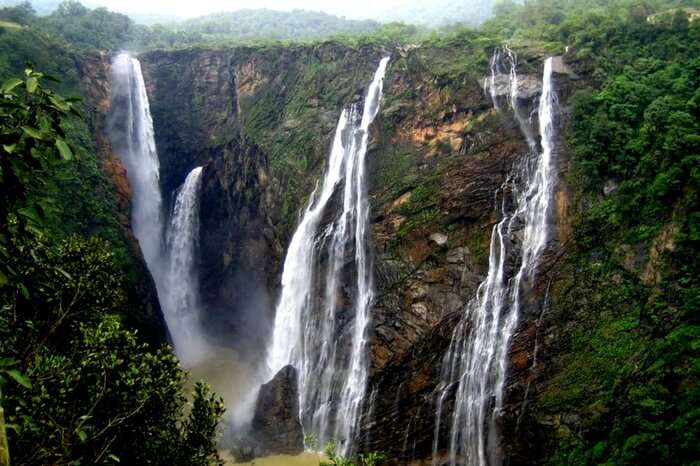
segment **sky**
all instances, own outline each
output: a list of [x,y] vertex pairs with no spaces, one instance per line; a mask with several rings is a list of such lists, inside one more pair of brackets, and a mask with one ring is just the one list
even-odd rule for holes
[[266,8],[280,10],[302,9],[316,11],[323,11],[336,15],[357,18],[370,18],[392,8],[398,8],[404,0],[351,0],[347,1],[321,0],[93,0],[85,3],[97,4],[105,6],[111,10],[135,14],[152,13],[157,12],[168,16],[191,17],[224,11],[231,11],[246,8]]

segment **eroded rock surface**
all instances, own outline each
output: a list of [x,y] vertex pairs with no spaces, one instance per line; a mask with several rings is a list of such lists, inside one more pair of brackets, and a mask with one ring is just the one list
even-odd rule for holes
[[299,409],[297,379],[297,370],[291,365],[283,368],[275,375],[271,381],[261,386],[256,404],[252,425],[251,435],[259,446],[259,451],[265,454],[298,454],[302,452],[304,447],[303,431],[299,418]]

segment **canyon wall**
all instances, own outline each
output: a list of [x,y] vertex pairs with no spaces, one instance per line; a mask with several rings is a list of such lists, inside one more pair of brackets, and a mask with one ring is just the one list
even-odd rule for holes
[[[391,54],[381,112],[372,128],[369,153],[371,221],[377,296],[372,313],[371,374],[362,421],[361,449],[384,451],[394,464],[429,464],[433,449],[435,397],[442,359],[457,321],[487,271],[491,230],[496,221],[495,194],[502,187],[517,160],[528,148],[516,120],[507,111],[497,112],[483,88],[493,44],[474,44],[468,36],[453,43],[393,49],[375,45],[350,46],[334,43],[306,46],[148,52],[140,57],[150,98],[161,168],[161,184],[166,205],[191,168],[204,165],[199,274],[207,328],[220,342],[243,352],[258,352],[271,327],[284,253],[302,208],[323,172],[335,123],[343,106],[361,100],[368,81],[381,56]],[[540,385],[547,385],[548,347],[557,347],[557,331],[541,305],[548,287],[558,288],[556,274],[570,234],[567,148],[562,135],[558,170],[562,181],[557,191],[558,241],[545,260],[531,303],[526,305],[511,348],[511,368],[503,416],[504,452],[511,464],[527,464],[546,454],[546,441],[561,421],[536,415],[533,409]],[[568,126],[568,101],[575,87],[587,83],[568,71],[557,74],[557,87],[562,100],[562,129]],[[522,50],[519,74],[541,76],[544,51]],[[119,186],[123,175],[114,159],[106,156],[105,170]],[[97,74],[85,86],[95,94]],[[577,72],[586,77],[584,65],[572,63]],[[445,439],[443,433],[437,452],[444,455]],[[530,100],[539,93],[534,77]],[[128,190],[120,189],[120,199],[128,199]]]

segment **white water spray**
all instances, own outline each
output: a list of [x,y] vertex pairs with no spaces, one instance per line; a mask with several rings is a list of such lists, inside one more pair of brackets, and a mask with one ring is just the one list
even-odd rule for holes
[[[504,185],[503,198],[499,205],[500,220],[493,228],[490,247],[488,276],[479,286],[475,297],[467,304],[463,318],[456,327],[442,366],[441,381],[437,391],[437,403],[433,450],[433,461],[436,465],[443,408],[448,396],[454,392],[454,407],[449,427],[449,465],[465,464],[483,466],[501,465],[498,419],[503,409],[503,396],[507,370],[510,341],[516,328],[524,294],[531,290],[537,267],[551,235],[551,208],[556,180],[554,164],[554,119],[557,107],[557,99],[552,83],[552,59],[547,59],[544,68],[543,87],[538,110],[541,151],[537,152],[534,137],[530,137],[528,122],[522,118],[517,100],[518,90],[515,55],[506,48],[506,55],[511,62],[510,79],[510,104],[528,142],[530,149],[511,178]],[[498,79],[504,79],[497,74],[502,52],[496,51],[491,63],[490,93],[496,107],[497,97],[493,87]],[[506,266],[508,259],[517,257],[520,264],[515,275],[509,277]],[[514,211],[509,211],[505,188],[511,188]],[[519,247],[512,248],[518,241],[518,233],[522,234]]]
[[[314,191],[289,246],[283,269],[281,298],[277,307],[272,340],[268,355],[269,377],[287,364],[295,365],[299,373],[300,415],[305,432],[316,435],[321,445],[332,439],[339,441],[340,450],[347,454],[355,437],[357,419],[365,395],[368,369],[367,336],[371,305],[374,297],[371,261],[367,243],[369,217],[365,162],[370,126],[378,112],[382,94],[383,80],[389,58],[382,59],[367,92],[361,119],[354,106],[342,112],[337,126],[326,172],[320,187]],[[338,335],[339,311],[343,310],[344,289],[348,289],[352,303],[352,315],[348,334]],[[349,261],[354,265],[352,281],[348,281],[347,268]],[[339,203],[335,216],[329,217],[327,211]],[[354,252],[354,260],[348,261],[346,252]]]
[[197,167],[190,172],[182,186],[176,192],[176,198],[167,232],[168,261],[165,276],[165,292],[161,294],[161,300],[168,326],[177,355],[187,367],[202,361],[208,352],[208,345],[202,335],[200,320],[201,304],[198,289],[198,279],[195,255],[198,245],[200,223],[199,222],[199,196],[201,184],[202,167]]
[[115,57],[112,63],[112,75],[113,96],[111,121],[113,146],[125,165],[132,194],[131,217],[134,232],[155,282],[160,302],[176,354],[187,367],[200,361],[206,351],[207,346],[201,332],[198,318],[200,307],[197,289],[198,282],[194,257],[199,234],[199,219],[198,200],[202,169],[198,167],[191,172],[178,192],[168,228],[164,233],[163,206],[159,182],[159,163],[154,136],[153,123],[146,89],[139,61],[124,52]]
[[162,201],[159,183],[159,162],[155,144],[153,126],[148,99],[139,61],[124,52],[115,57],[112,63],[113,107],[118,106],[120,119],[113,123],[113,145],[124,163],[132,192],[131,220],[134,234],[138,240],[146,262],[154,277],[161,271],[162,242],[163,228]]

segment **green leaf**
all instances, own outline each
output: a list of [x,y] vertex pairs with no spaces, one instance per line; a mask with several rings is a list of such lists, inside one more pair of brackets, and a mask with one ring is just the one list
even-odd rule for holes
[[35,92],[38,86],[38,79],[35,77],[31,76],[27,78],[26,82],[26,86],[27,92],[31,94]]
[[6,367],[15,365],[18,361],[16,359],[12,358],[0,358],[0,367]]
[[70,105],[61,98],[56,96],[50,95],[48,98],[52,103],[55,107],[64,112],[68,112],[70,109]]
[[45,140],[46,136],[39,130],[38,129],[26,126],[21,126],[22,129],[25,133],[26,134],[35,139],[41,140]]
[[15,78],[11,79],[10,79],[4,83],[3,84],[1,88],[0,86],[0,92],[4,93],[3,94],[11,92],[11,91],[24,82],[20,79]]
[[107,457],[115,462],[119,463],[120,461],[119,457],[113,454],[108,454]]
[[13,424],[7,423],[9,424],[5,424],[5,426],[8,431],[11,430],[15,432],[16,433],[20,433],[19,428],[17,424]]
[[21,293],[24,298],[28,300],[31,298],[30,294],[26,286],[22,284],[19,285],[20,291]]
[[70,160],[73,158],[73,154],[66,142],[61,139],[56,139],[56,140],[55,144],[61,156],[64,160]]
[[86,432],[82,430],[78,430],[80,431],[77,431],[77,435],[78,435],[80,439],[83,443],[87,441],[88,436]]
[[6,144],[2,146],[7,153],[13,153],[16,147],[16,144]]
[[65,277],[70,280],[72,279],[72,276],[67,272],[61,268],[60,267],[56,267],[56,270],[60,273]]
[[11,377],[18,383],[26,388],[32,388],[31,382],[30,381],[27,377],[22,374],[17,370],[9,370],[5,372]]
[[[25,109],[25,106],[18,102],[10,101],[5,100],[7,101],[4,101],[0,102],[0,106],[1,108],[10,109]],[[4,114],[4,116],[9,117],[11,116],[8,114]]]
[[31,207],[26,207],[18,210],[18,213],[24,217],[36,223],[42,223],[42,216],[38,209],[34,207],[30,206]]

